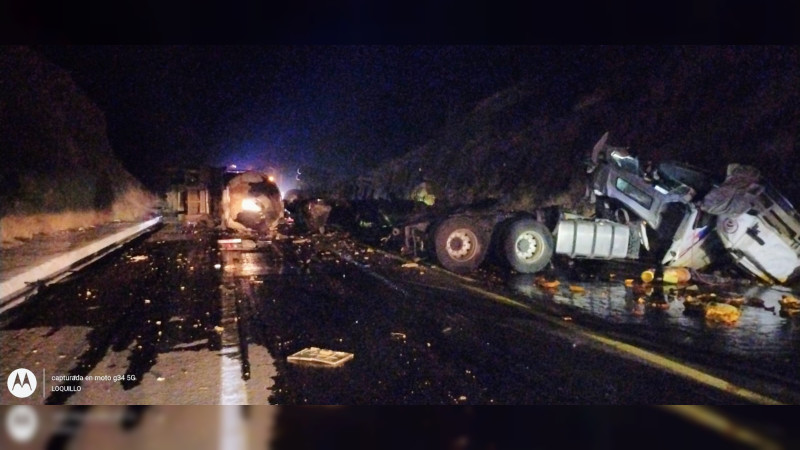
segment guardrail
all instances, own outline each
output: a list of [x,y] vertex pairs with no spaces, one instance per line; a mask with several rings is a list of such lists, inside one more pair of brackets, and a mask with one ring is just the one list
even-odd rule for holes
[[78,270],[102,257],[142,234],[162,221],[162,217],[160,216],[130,227],[81,247],[55,256],[47,262],[37,265],[7,280],[0,282],[0,314],[24,301],[27,294],[31,294],[40,286],[55,282],[62,278],[70,272]]

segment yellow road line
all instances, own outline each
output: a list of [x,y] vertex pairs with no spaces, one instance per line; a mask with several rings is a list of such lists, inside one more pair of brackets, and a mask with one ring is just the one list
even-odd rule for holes
[[498,302],[514,306],[523,309],[552,324],[568,329],[594,341],[644,361],[667,371],[742,398],[748,401],[759,404],[776,405],[783,404],[776,400],[733,384],[729,382],[653,352],[604,336],[586,330],[570,322],[563,322],[534,310],[530,306],[507,297],[474,286],[462,285],[466,289]]
[[685,419],[696,423],[697,425],[704,426],[728,438],[742,443],[753,448],[768,450],[777,450],[785,447],[784,446],[741,424],[734,422],[731,418],[724,415],[707,407],[698,405],[664,405],[662,408]]
[[[658,354],[602,335],[591,332],[573,323],[559,320],[535,310],[529,305],[505,296],[491,292],[475,286],[463,284],[461,286],[475,293],[500,303],[520,308],[539,318],[564,329],[568,329],[596,342],[665,370],[669,372],[739,397],[756,404],[779,405],[784,403],[772,398],[733,384],[727,381]],[[439,268],[435,266],[430,266],[444,275],[471,282],[475,282],[475,280]],[[373,250],[399,261],[409,261],[404,258],[379,249]]]

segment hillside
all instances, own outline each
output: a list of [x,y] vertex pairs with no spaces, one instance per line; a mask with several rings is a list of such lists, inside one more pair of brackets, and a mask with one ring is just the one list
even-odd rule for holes
[[29,238],[36,233],[90,226],[113,220],[134,220],[148,213],[153,199],[116,159],[107,137],[105,116],[76,86],[68,73],[24,47],[1,47],[0,54],[0,147],[4,156],[0,171],[0,229],[5,246],[16,238]]
[[[503,207],[524,209],[554,203],[576,206],[583,194],[584,163],[593,145],[606,130],[610,132],[609,145],[626,146],[643,161],[681,160],[723,175],[729,161],[756,165],[795,205],[800,204],[800,184],[794,179],[800,168],[800,158],[795,157],[800,146],[800,53],[797,48],[774,47],[712,48],[679,47],[661,49],[611,48],[583,60],[580,78],[563,71],[564,83],[558,81],[560,68],[551,67],[478,103],[469,113],[445,126],[431,141],[375,169],[360,181],[382,196],[407,197],[414,185],[427,180],[440,202],[463,205],[489,197],[497,199]],[[600,58],[614,63],[591,68]]]

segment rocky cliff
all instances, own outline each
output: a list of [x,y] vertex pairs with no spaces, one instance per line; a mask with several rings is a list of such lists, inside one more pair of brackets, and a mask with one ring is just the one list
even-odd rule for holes
[[603,48],[568,65],[545,67],[516,84],[476,104],[468,115],[452,121],[427,143],[406,154],[385,164],[348,186],[353,193],[355,184],[374,195],[406,197],[423,180],[432,186],[439,201],[462,204],[493,197],[506,207],[523,209],[554,203],[576,205],[583,194],[584,161],[603,132],[610,131],[610,145],[625,146],[643,161],[677,160],[692,163],[722,175],[729,161],[755,165],[796,205],[800,202],[800,185],[795,179],[800,167],[800,106],[800,51],[793,47],[699,47],[637,48]]
[[105,116],[75,85],[69,74],[26,47],[1,47],[0,52],[0,148],[4,157],[0,168],[0,229],[3,241],[66,228],[94,225],[105,221],[138,219],[148,212],[153,199],[116,159],[107,137]]

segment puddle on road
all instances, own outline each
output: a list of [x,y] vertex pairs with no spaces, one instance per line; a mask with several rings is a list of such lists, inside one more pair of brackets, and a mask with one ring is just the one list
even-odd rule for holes
[[[510,275],[506,281],[508,287],[537,303],[549,305],[568,318],[570,314],[585,316],[588,323],[597,318],[602,327],[669,347],[682,347],[684,352],[708,354],[713,358],[725,359],[735,356],[765,371],[773,371],[791,379],[800,375],[796,362],[800,356],[800,320],[780,316],[779,301],[784,294],[797,295],[786,288],[779,286],[732,284],[721,286],[697,285],[698,291],[686,290],[688,285],[670,285],[657,282],[647,285],[637,278],[631,286],[626,286],[621,275],[617,274],[618,281],[570,281],[569,277],[559,276],[560,285],[553,289],[543,288],[536,275]],[[742,297],[746,299],[761,299],[763,306],[741,305],[739,321],[731,324],[713,323],[706,320],[701,311],[686,310],[685,296],[699,293],[715,293],[720,298]],[[570,289],[572,285],[583,289]],[[634,278],[630,273],[624,278]]]

